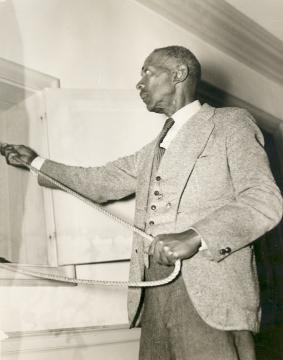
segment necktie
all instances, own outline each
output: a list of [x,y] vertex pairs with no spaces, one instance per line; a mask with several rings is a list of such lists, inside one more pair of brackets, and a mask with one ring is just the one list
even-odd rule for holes
[[158,169],[160,162],[165,152],[165,150],[164,148],[160,146],[160,144],[163,140],[172,126],[174,125],[174,121],[172,118],[168,118],[165,123],[161,132],[159,136],[159,140],[156,147],[155,152],[155,158],[154,160],[155,164],[155,168]]

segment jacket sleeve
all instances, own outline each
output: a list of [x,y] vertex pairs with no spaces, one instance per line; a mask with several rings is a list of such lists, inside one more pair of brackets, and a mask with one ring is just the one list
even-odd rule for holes
[[[50,160],[46,160],[41,168],[41,172],[64,184],[64,185],[86,197],[98,203],[103,203],[108,201],[121,199],[136,192],[137,164],[140,151],[134,154],[126,157],[120,158],[103,166],[95,167],[86,167],[70,166],[55,162]],[[57,188],[39,174],[38,180],[39,184],[46,187]]]
[[235,196],[231,202],[216,210],[203,219],[194,224],[193,228],[201,237],[209,250],[202,250],[212,261],[220,261],[234,252],[246,246],[277,225],[281,218],[282,214],[282,200],[280,192],[274,181],[270,168],[267,156],[263,147],[264,143],[263,135],[254,122],[250,114],[245,111],[242,119],[238,122],[232,133],[227,136],[226,141],[227,160]]

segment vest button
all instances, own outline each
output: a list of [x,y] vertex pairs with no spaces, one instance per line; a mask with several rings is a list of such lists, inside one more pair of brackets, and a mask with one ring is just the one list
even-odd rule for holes
[[154,195],[156,195],[156,196],[160,195],[159,191],[157,189],[155,192],[154,190]]
[[161,179],[161,177],[160,176],[156,176],[156,181],[160,181]]
[[154,205],[152,205],[151,208],[152,210],[156,210],[156,206]]
[[149,221],[149,225],[154,225],[154,221],[150,220],[152,221]]

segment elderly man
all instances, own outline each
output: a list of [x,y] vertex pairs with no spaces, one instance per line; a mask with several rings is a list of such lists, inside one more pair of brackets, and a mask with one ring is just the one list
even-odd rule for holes
[[[155,238],[149,249],[139,235],[134,236],[130,275],[130,280],[157,279],[167,276],[177,258],[183,259],[182,274],[173,282],[165,286],[147,289],[143,292],[139,289],[129,289],[128,305],[131,326],[141,325],[140,359],[244,360],[255,359],[252,333],[258,331],[260,318],[259,291],[252,243],[280,221],[282,213],[281,196],[272,176],[263,146],[263,137],[249,112],[238,108],[214,108],[206,104],[201,105],[196,98],[196,90],[200,80],[201,70],[198,60],[188,49],[177,45],[154,50],[145,61],[137,88],[149,111],[165,114],[168,118],[159,136],[136,153],[109,163],[102,167],[86,168],[72,167],[39,158],[35,152],[24,146],[3,145],[1,152],[12,166],[20,166],[17,158],[38,167],[45,173],[98,203],[120,199],[130,194],[136,193],[136,209],[135,224]],[[145,253],[149,253],[149,266],[145,266]],[[43,185],[51,185],[39,176],[39,182]]]

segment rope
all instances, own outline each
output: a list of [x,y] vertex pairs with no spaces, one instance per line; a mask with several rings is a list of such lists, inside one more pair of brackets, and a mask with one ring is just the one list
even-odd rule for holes
[[175,263],[174,271],[166,278],[160,280],[150,281],[135,281],[131,282],[127,281],[120,281],[102,280],[80,279],[73,278],[61,275],[53,274],[46,274],[41,272],[28,270],[24,269],[16,268],[12,265],[0,263],[0,268],[10,271],[18,272],[24,275],[56,281],[67,283],[78,284],[83,285],[94,286],[101,285],[99,286],[118,287],[135,287],[133,288],[142,287],[153,287],[165,285],[171,282],[176,278],[179,273],[181,269],[181,263],[179,259]]
[[[14,265],[0,263],[0,268],[20,273],[24,275],[47,279],[61,282],[85,285],[99,285],[104,286],[127,287],[152,287],[161,286],[170,283],[177,277],[181,270],[181,260],[177,258],[174,269],[170,275],[163,279],[152,281],[132,281],[134,282],[124,281],[98,280],[82,279],[78,279],[56,274],[47,274],[37,271],[15,268]],[[32,166],[22,161],[21,159],[17,158],[17,161],[29,169],[29,170],[37,175],[42,177],[58,188],[77,198],[89,206],[109,217],[114,221],[120,224],[143,237],[150,242],[153,242],[153,237],[149,235],[140,229],[120,218],[114,215],[104,208],[88,199],[51,177]]]

